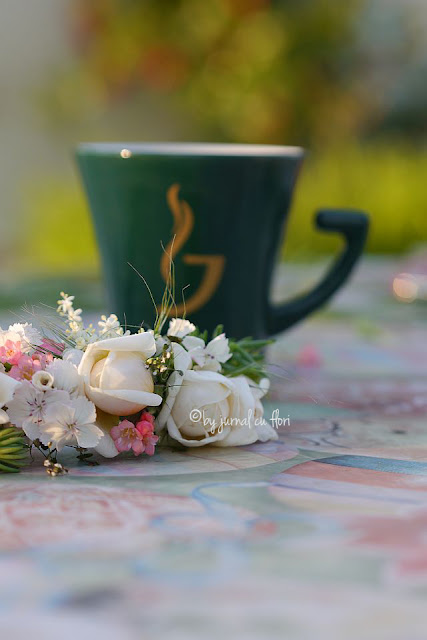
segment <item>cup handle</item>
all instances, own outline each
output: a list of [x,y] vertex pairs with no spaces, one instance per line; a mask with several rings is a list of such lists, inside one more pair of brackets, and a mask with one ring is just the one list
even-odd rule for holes
[[268,334],[273,335],[286,329],[302,319],[325,303],[343,283],[347,279],[363,250],[366,240],[369,222],[368,216],[361,212],[332,209],[319,211],[316,216],[316,228],[329,232],[339,232],[344,236],[346,243],[344,249],[322,281],[309,293],[279,306],[268,304],[266,324]]

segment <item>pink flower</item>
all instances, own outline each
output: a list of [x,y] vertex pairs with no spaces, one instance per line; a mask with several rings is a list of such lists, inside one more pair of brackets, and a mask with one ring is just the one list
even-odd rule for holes
[[32,356],[33,361],[38,364],[35,365],[40,367],[39,368],[43,370],[47,367],[48,364],[52,363],[54,359],[52,353],[34,353]]
[[21,355],[17,362],[13,366],[9,372],[9,375],[16,380],[31,380],[36,371],[41,371],[45,368],[47,363],[43,354],[34,354],[33,356]]
[[49,338],[44,338],[39,346],[37,350],[42,353],[46,353],[51,354],[58,356],[62,356],[63,352],[65,348],[65,343],[56,342]]
[[159,438],[158,436],[154,434],[154,418],[151,414],[147,412],[143,412],[141,415],[140,420],[136,425],[137,431],[141,434],[144,445],[144,452],[148,455],[153,455],[155,450],[155,446]]
[[297,364],[302,367],[306,367],[315,368],[321,367],[323,363],[322,357],[317,348],[313,345],[307,344],[300,350],[297,356]]
[[8,363],[12,365],[16,365],[22,355],[21,348],[21,341],[14,342],[11,340],[6,340],[5,344],[0,347],[0,362],[4,364]]
[[33,360],[32,356],[25,355],[21,355],[16,363],[10,370],[9,375],[16,380],[27,380],[31,381],[33,375],[38,371],[42,370],[42,366],[39,360]]
[[[17,380],[27,380],[31,381],[33,375],[38,371],[45,370],[46,366],[54,360],[52,353],[44,354],[46,353],[34,353],[32,356],[23,354],[20,354],[15,360],[9,374],[13,378]],[[13,363],[9,360],[11,364]]]
[[148,455],[154,455],[155,446],[158,440],[158,436],[154,434],[154,419],[152,415],[147,412],[141,414],[141,420],[135,425],[128,420],[124,420],[116,426],[112,428],[110,434],[114,441],[118,451],[121,452],[133,450],[135,455],[139,455],[145,452]]

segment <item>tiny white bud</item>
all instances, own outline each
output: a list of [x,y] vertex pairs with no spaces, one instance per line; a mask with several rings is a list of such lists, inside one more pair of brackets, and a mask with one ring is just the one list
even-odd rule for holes
[[52,375],[46,371],[38,371],[32,375],[32,384],[39,390],[43,391],[47,389],[52,388],[54,380]]

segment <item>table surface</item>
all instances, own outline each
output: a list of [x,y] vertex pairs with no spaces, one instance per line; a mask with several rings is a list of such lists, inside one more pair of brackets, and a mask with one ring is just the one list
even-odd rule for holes
[[291,423],[280,428],[279,441],[231,449],[160,450],[153,458],[106,461],[96,468],[71,464],[67,477],[49,478],[38,465],[16,476],[0,476],[0,608],[4,638],[91,638],[135,640],[142,638],[251,638],[412,640],[426,637],[427,553],[427,356],[425,306],[421,303],[406,305],[394,301],[389,291],[393,275],[403,267],[395,261],[364,261],[352,282],[325,311],[285,334],[268,353],[274,383],[266,413],[276,410]]

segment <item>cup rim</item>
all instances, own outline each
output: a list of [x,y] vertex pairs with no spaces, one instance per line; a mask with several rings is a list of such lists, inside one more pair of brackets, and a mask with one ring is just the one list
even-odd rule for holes
[[99,155],[119,156],[123,158],[129,158],[134,155],[138,156],[145,155],[209,156],[236,157],[300,157],[304,155],[304,148],[297,146],[259,144],[184,142],[85,142],[77,145],[77,155],[84,155],[90,154]]

